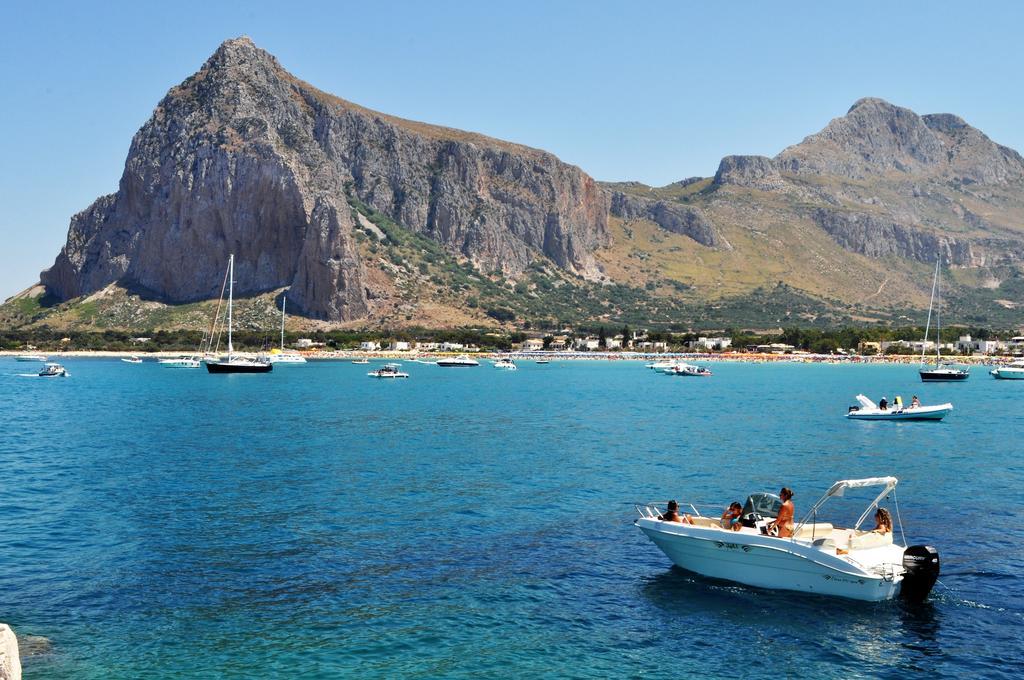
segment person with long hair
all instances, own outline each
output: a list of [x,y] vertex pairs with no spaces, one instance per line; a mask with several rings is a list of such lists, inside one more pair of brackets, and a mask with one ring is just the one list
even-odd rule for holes
[[893,530],[893,526],[891,514],[886,508],[878,507],[875,514],[876,526],[872,531],[883,534],[891,533]]
[[780,492],[779,496],[782,502],[778,515],[774,521],[769,524],[768,529],[780,538],[793,537],[794,527],[794,506],[792,499],[794,495],[792,490],[787,487],[783,487]]

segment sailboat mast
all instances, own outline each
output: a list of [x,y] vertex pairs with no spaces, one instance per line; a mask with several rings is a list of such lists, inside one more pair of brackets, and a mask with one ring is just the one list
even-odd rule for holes
[[282,353],[284,350],[284,346],[285,317],[286,301],[286,297],[282,297],[282,308],[281,331],[281,335],[280,346]]
[[233,301],[233,253],[229,257],[229,291],[228,314],[228,350],[229,362],[233,354],[232,331]]
[[936,346],[936,368],[940,363],[941,326],[941,275],[939,266],[941,259],[937,261],[936,278],[936,296],[938,300],[938,304],[936,308],[936,325],[937,329]]
[[933,276],[933,284],[929,306],[928,315],[926,323],[926,328],[922,345],[922,354],[921,363],[923,367],[925,362],[926,344],[929,334],[931,317],[934,305],[938,276],[939,260],[937,259],[935,272]]

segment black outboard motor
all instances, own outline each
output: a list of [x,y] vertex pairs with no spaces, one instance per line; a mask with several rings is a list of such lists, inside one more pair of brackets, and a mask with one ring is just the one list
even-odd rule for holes
[[906,548],[903,557],[903,564],[905,571],[900,593],[905,600],[915,603],[923,602],[927,597],[939,576],[940,568],[939,556],[937,550],[931,546],[917,545]]

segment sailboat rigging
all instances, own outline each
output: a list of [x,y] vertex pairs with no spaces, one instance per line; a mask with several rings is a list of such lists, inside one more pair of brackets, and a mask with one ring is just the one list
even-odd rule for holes
[[[957,381],[966,380],[969,376],[969,368],[961,367],[949,362],[943,362],[941,358],[941,302],[940,269],[941,258],[937,258],[933,282],[931,298],[922,349],[921,366],[919,372],[922,382]],[[935,312],[936,326],[936,336],[935,347],[936,353],[934,367],[926,366],[925,357],[933,307]],[[935,304],[938,298],[940,304]]]
[[227,356],[216,359],[207,360],[205,365],[209,373],[263,373],[270,372],[274,366],[268,361],[235,355],[233,345],[233,272],[234,254],[229,255],[228,272],[227,340]]

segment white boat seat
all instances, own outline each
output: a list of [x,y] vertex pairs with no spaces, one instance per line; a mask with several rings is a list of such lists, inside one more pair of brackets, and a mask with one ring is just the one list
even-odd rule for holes
[[694,526],[698,526],[712,528],[722,528],[721,521],[710,517],[698,516],[691,516],[692,521]]
[[851,532],[849,544],[850,548],[854,550],[879,547],[893,544],[893,532],[882,533],[871,531],[858,531],[856,532]]
[[822,538],[831,538],[834,526],[830,523],[808,523],[800,527],[798,531],[794,534],[794,538],[806,540]]

